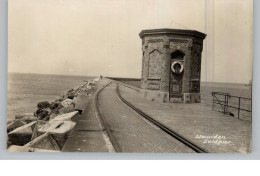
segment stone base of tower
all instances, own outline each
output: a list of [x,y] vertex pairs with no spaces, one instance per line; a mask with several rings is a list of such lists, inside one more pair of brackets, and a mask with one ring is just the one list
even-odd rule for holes
[[170,93],[166,92],[151,90],[141,90],[140,93],[140,95],[146,99],[146,100],[160,102],[164,102],[181,103],[200,103],[201,101],[201,94],[199,93],[183,93],[183,96],[180,98],[170,98],[169,100],[169,94]]
[[199,93],[183,93],[183,102],[186,103],[200,103],[201,101],[201,94]]
[[145,98],[147,100],[151,101],[164,102],[168,102],[169,100],[169,93],[167,92],[158,91],[154,90],[141,90],[140,92],[141,96]]

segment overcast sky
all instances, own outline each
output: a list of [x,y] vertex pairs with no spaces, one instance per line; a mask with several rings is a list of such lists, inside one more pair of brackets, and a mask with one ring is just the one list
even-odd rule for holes
[[94,0],[9,0],[8,17],[8,72],[15,72],[76,75],[99,75],[123,77],[140,77],[142,60],[141,41],[138,34],[144,29],[167,28],[190,29],[200,31],[208,35],[204,42],[204,47],[202,59],[202,81],[247,83],[251,79],[252,45],[252,10],[253,6],[251,0],[198,0]]

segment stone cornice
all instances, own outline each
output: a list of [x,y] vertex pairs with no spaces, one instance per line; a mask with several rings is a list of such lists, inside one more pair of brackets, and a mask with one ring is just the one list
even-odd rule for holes
[[200,32],[195,30],[190,30],[174,29],[165,28],[163,29],[156,29],[146,30],[142,30],[139,34],[140,38],[142,38],[146,35],[159,35],[157,34],[163,35],[161,34],[170,35],[181,35],[186,36],[197,37],[203,39],[205,39],[206,35],[206,34]]

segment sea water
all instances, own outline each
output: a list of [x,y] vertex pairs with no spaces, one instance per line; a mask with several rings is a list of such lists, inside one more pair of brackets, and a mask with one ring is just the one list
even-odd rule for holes
[[[242,97],[244,97],[240,99],[240,108],[252,111],[252,100],[251,102],[252,96],[252,88],[251,86],[246,84],[230,83],[207,83],[203,82],[205,83],[201,83],[201,101],[204,105],[212,107],[213,103],[212,104],[213,101],[212,92],[218,92],[227,93],[231,95],[232,96],[228,98],[228,106],[233,106],[228,108],[228,112],[230,112],[236,117],[238,117],[238,109],[232,107],[239,107],[239,99],[237,97]],[[241,110],[239,113],[240,117],[238,118],[242,119],[247,120],[252,120],[252,113],[250,112],[245,111]],[[219,105],[220,104],[215,104],[214,106],[214,110],[223,112],[223,106]],[[225,97],[223,96],[217,96],[218,100],[223,101]],[[242,99],[244,98],[249,98],[247,99]],[[238,96],[236,97],[232,97],[233,96]]]
[[[45,101],[51,102],[58,98],[61,94],[67,90],[80,85],[84,83],[82,82],[88,80],[95,78],[96,77],[82,76],[53,75],[34,74],[14,73],[8,73],[8,93],[7,112],[7,116],[8,120],[14,119],[15,115],[23,113],[32,112],[36,111],[38,102]],[[212,106],[212,97],[211,93],[214,91],[228,93],[235,96],[239,96],[249,98],[251,98],[251,86],[243,84],[221,83],[209,83],[201,82],[201,103],[207,106]],[[251,101],[241,101],[241,107],[245,109],[251,109]],[[230,104],[238,108],[238,102],[236,98],[230,99]],[[251,120],[251,113],[242,112],[242,116],[246,119]],[[231,109],[233,114],[237,113],[237,109]],[[127,83],[131,85],[135,86],[137,84]],[[136,87],[140,87],[140,83],[138,83]]]
[[23,113],[34,112],[37,110],[37,106],[38,102],[45,101],[49,101],[49,102],[53,101],[59,97],[65,91],[83,84],[83,82],[94,78],[96,77],[82,76],[55,75],[31,74],[23,73],[8,73],[8,84],[7,91],[8,89],[7,102],[7,119],[10,120],[15,118],[15,115]]
[[[200,91],[201,97],[201,107],[205,106],[212,107],[213,101],[212,92],[217,92],[228,93],[233,96],[235,96],[247,98],[251,99],[252,93],[252,88],[251,86],[246,84],[232,83],[224,83],[206,82],[202,82]],[[251,110],[252,108],[251,100],[245,99],[240,99],[240,108],[246,109],[247,110]],[[137,79],[135,80],[127,80],[121,79],[120,81],[124,82],[126,84],[140,88],[141,84],[141,81]],[[250,120],[251,122],[252,114],[253,113],[241,110],[239,114],[240,114],[240,118],[246,120]],[[229,97],[228,102],[229,100],[229,106],[238,107],[239,107],[239,102],[238,98],[234,97]],[[231,112],[236,118],[238,115],[238,110],[235,108],[229,107],[227,112]],[[214,110],[222,112],[223,110],[222,106],[218,104],[214,104]],[[218,100],[224,101],[224,96],[217,96]]]

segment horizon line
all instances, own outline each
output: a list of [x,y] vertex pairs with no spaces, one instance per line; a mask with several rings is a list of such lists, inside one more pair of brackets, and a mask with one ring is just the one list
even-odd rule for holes
[[[46,73],[39,73],[23,72],[11,72],[7,71],[7,73],[22,74],[32,74],[45,75],[49,75],[64,76],[78,76],[85,77],[83,76],[88,77],[99,77],[101,76],[93,75],[80,75],[66,74],[62,74]],[[222,83],[237,84],[249,84],[250,81],[254,82],[251,80],[250,79],[247,83],[245,82],[219,82],[215,81],[217,82],[211,81],[201,81],[201,83]],[[101,75],[104,77],[120,78],[128,78],[137,79],[141,79],[141,77],[119,77],[113,76]]]

